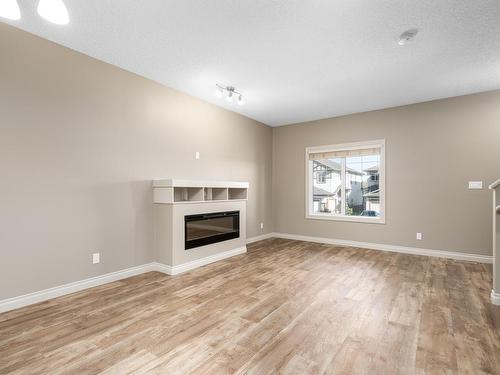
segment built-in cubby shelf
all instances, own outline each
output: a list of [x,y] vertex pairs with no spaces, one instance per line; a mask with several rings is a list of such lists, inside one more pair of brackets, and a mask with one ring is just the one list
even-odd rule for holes
[[229,200],[238,199],[247,199],[248,189],[244,188],[229,188],[228,191]]
[[228,200],[228,188],[224,188],[206,187],[204,188],[205,192],[204,199],[206,201],[221,201]]
[[203,200],[203,188],[187,187],[175,187],[173,188],[174,196],[174,202],[198,201]]
[[173,204],[211,202],[246,200],[248,199],[248,182],[211,181],[179,180],[175,179],[153,180],[154,202],[156,203]]

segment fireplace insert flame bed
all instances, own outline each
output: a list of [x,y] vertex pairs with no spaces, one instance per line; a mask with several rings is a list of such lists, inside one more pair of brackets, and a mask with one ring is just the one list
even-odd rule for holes
[[228,211],[226,212],[208,213],[204,214],[188,215],[185,216],[185,250],[191,249],[202,246],[237,238],[240,236],[239,226],[240,218],[240,211]]

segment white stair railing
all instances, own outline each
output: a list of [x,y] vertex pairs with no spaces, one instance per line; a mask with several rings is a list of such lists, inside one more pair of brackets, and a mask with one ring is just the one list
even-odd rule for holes
[[500,305],[500,179],[490,185],[489,187],[493,192],[493,286],[491,294],[491,302],[496,305]]

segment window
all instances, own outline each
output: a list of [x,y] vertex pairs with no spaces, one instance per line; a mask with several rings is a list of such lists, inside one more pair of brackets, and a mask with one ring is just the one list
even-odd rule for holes
[[311,147],[306,149],[306,172],[307,177],[306,200],[307,204],[306,213],[306,218],[380,223],[385,223],[385,165],[384,161],[385,153],[385,140],[338,145]]
[[325,184],[326,182],[326,171],[318,171],[316,174],[316,182],[319,184]]

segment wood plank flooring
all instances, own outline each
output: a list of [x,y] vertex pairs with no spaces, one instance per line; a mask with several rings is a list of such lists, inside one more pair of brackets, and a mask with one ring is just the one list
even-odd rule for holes
[[17,374],[296,374],[500,374],[500,308],[492,306],[488,301],[491,284],[491,266],[480,264],[278,239],[271,239],[250,245],[248,253],[173,277],[154,272],[123,280],[0,315],[0,374]]

